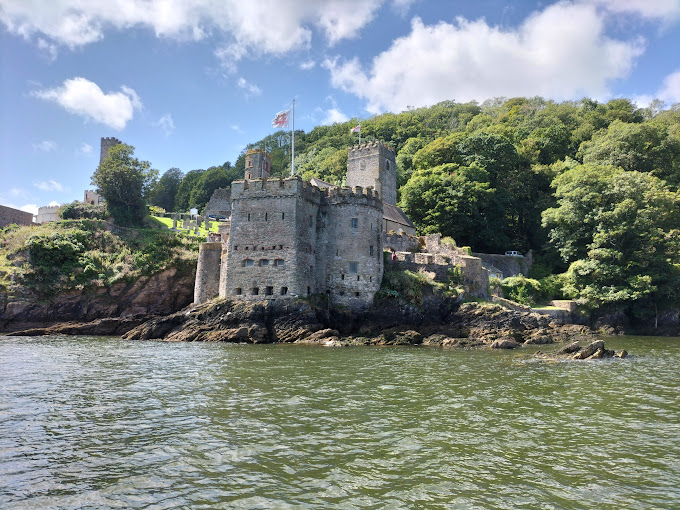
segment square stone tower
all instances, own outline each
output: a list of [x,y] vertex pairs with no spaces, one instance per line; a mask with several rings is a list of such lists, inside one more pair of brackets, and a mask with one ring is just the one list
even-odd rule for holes
[[114,146],[123,143],[115,137],[102,137],[101,139],[100,160],[100,164],[107,158],[110,148]]
[[348,150],[347,179],[347,185],[351,188],[358,186],[365,188],[371,187],[375,189],[384,202],[390,204],[396,204],[396,164],[394,151],[388,146],[381,142],[375,141],[353,146]]

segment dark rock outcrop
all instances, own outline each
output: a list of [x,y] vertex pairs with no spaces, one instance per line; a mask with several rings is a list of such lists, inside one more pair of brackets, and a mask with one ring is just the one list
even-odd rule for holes
[[176,269],[170,269],[153,276],[141,278],[133,282],[120,282],[108,287],[102,287],[87,291],[74,291],[56,296],[50,300],[40,301],[33,299],[16,300],[0,299],[0,332],[33,330],[34,334],[39,334],[39,330],[45,330],[44,334],[87,334],[118,335],[138,325],[153,316],[170,314],[187,306],[192,302],[194,274],[179,274]]
[[507,310],[499,306],[473,303],[458,305],[443,302],[429,308],[393,307],[385,305],[368,310],[362,314],[349,314],[342,311],[316,307],[304,300],[276,300],[253,302],[219,300],[188,308],[168,316],[154,318],[128,332],[123,337],[129,339],[162,339],[168,341],[218,341],[260,343],[267,342],[299,342],[329,345],[393,345],[470,346],[487,345],[499,348],[513,348],[525,343],[548,343],[577,339],[592,339],[592,332],[583,326],[563,325],[539,314]]

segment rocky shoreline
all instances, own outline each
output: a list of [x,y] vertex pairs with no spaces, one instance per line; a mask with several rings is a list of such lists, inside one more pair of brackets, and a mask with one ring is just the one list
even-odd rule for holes
[[294,343],[334,346],[373,345],[377,346],[400,345],[447,347],[476,347],[496,349],[512,349],[527,345],[570,344],[546,354],[539,350],[534,356],[544,359],[595,359],[614,356],[614,352],[604,349],[603,341],[596,341],[594,332],[586,326],[561,323],[551,317],[531,312],[513,310],[489,303],[460,303],[453,300],[431,298],[421,307],[385,301],[360,313],[340,309],[331,309],[323,304],[301,299],[250,302],[223,300],[216,300],[200,305],[190,305],[179,311],[168,314],[141,313],[112,317],[41,324],[35,321],[13,324],[8,336],[71,335],[109,335],[131,340],[155,340],[177,342]]
[[238,301],[219,300],[186,309],[167,316],[153,318],[122,335],[127,339],[155,339],[167,341],[217,341],[247,343],[307,343],[327,345],[417,345],[469,347],[480,346],[509,349],[532,344],[547,344],[579,340],[594,340],[594,334],[589,328],[577,325],[563,325],[552,319],[535,313],[512,311],[496,305],[473,303],[456,304],[440,302],[438,307],[380,306],[372,308],[360,314],[323,309],[303,300],[269,301],[253,303]]

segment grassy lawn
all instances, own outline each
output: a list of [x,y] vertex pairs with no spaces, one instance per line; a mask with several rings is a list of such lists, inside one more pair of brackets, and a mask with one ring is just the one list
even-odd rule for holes
[[[177,225],[178,230],[180,230],[184,233],[190,235],[194,235],[195,230],[194,228],[190,229],[188,227],[189,222],[183,222],[182,220],[178,220]],[[172,218],[159,217],[155,216],[150,217],[161,225],[165,226],[169,229],[171,229],[173,225],[173,221]],[[207,236],[208,230],[205,229],[205,223],[203,222],[200,227],[198,235],[202,237]],[[215,221],[212,221],[211,224],[210,232],[218,232],[218,227],[219,223]],[[187,227],[182,226],[186,223]]]

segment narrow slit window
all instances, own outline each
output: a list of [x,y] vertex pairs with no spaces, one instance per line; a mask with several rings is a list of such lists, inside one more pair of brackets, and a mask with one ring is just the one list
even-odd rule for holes
[[352,218],[351,221],[351,228],[356,229],[358,228],[358,218]]

